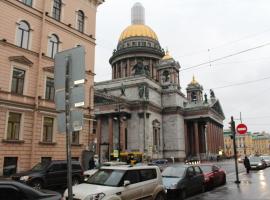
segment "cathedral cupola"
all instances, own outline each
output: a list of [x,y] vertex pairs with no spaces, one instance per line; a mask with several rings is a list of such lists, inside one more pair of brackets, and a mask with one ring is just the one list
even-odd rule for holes
[[186,87],[187,93],[187,98],[189,102],[202,102],[203,100],[203,87],[195,80],[195,76],[193,76],[192,81],[189,83],[187,89]]
[[159,77],[159,81],[162,86],[163,89],[180,89],[179,78],[179,74],[180,64],[176,61],[174,59],[170,54],[168,50],[167,49],[166,53],[157,66],[158,73]]
[[114,51],[109,61],[111,65],[112,69],[112,79],[124,78],[127,77],[134,76],[136,67],[134,68],[135,65],[141,65],[149,67],[149,77],[158,81],[156,66],[158,62],[164,55],[164,51],[161,47],[159,43],[158,38],[156,34],[150,27],[145,24],[145,9],[141,3],[135,3],[131,10],[131,25],[124,29],[119,38],[118,42],[117,47]]

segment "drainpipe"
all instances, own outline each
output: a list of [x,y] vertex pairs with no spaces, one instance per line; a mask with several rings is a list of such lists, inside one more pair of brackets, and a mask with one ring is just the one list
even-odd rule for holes
[[42,59],[43,41],[45,33],[44,29],[45,25],[46,11],[46,5],[47,1],[43,1],[43,8],[42,21],[40,33],[40,47],[38,59],[38,68],[36,85],[35,104],[34,114],[33,121],[32,137],[31,146],[30,165],[30,167],[32,167],[34,163],[35,145],[35,136],[37,128],[37,121],[39,105],[39,92],[40,76],[42,69]]

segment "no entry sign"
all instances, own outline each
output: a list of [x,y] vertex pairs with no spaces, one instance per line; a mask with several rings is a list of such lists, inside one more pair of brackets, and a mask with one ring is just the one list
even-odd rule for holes
[[247,126],[244,124],[238,124],[236,128],[237,133],[241,134],[245,134],[247,131]]

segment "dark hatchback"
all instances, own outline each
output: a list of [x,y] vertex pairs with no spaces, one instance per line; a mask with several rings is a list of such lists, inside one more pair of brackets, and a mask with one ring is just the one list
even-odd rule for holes
[[204,192],[205,190],[204,180],[204,176],[202,171],[200,167],[195,165],[171,165],[173,166],[168,166],[162,173],[163,184],[167,190],[168,197],[176,197],[181,199],[185,199],[186,197],[200,192]]
[[41,191],[38,191],[24,184],[20,183],[16,181],[0,181],[0,199],[3,200],[61,200],[61,194],[57,193],[57,192],[45,190]]
[[[39,163],[30,170],[25,172],[15,174],[11,177],[12,179],[26,184],[31,186],[36,189],[48,188],[54,186],[66,186],[67,184],[67,162],[65,161],[58,160],[54,160],[52,161],[43,163]],[[72,161],[72,184],[75,185],[81,183],[83,179],[83,171],[79,162],[77,161]]]
[[215,165],[207,164],[203,164],[205,165],[200,165],[201,168],[203,172],[205,180],[205,184],[207,189],[213,189],[211,188],[215,187],[226,184],[226,172],[221,168]]

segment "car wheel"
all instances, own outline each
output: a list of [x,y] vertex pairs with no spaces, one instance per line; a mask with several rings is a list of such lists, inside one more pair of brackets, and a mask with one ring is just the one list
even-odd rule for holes
[[159,193],[155,199],[156,200],[166,200],[166,197],[164,193]]
[[43,184],[41,180],[34,180],[33,182],[32,180],[31,186],[35,189],[37,190],[41,190],[43,188]]
[[226,176],[225,174],[222,181],[222,185],[225,185],[226,183]]
[[205,191],[206,186],[203,184],[201,188],[201,193],[204,193]]
[[76,185],[80,184],[80,181],[78,177],[73,177],[72,180],[72,184],[73,186]]
[[180,199],[180,200],[184,200],[186,197],[186,191],[184,190],[180,190],[178,196]]

